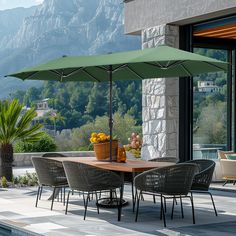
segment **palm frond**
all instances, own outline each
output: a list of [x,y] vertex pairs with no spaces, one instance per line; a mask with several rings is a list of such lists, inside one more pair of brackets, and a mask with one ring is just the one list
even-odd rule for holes
[[40,131],[39,131],[42,127],[42,125],[40,124],[36,124],[32,126],[27,129],[24,130],[19,133],[14,141],[15,141],[19,139],[23,139],[25,140],[28,136],[32,136],[32,135],[40,133],[45,133]]
[[37,116],[37,114],[34,109],[31,109],[27,111],[26,112],[19,120],[16,127],[17,131],[17,134],[19,134],[23,131],[29,128],[33,119]]
[[37,142],[38,138],[43,134],[40,131],[41,127],[42,129],[42,124],[37,124],[33,125],[31,124],[33,119],[37,116],[37,114],[34,109],[31,109],[22,114],[22,110],[23,106],[20,104],[18,100],[15,99],[11,101],[12,102],[8,101],[0,102],[0,143],[11,143],[17,140],[23,139],[36,140]]

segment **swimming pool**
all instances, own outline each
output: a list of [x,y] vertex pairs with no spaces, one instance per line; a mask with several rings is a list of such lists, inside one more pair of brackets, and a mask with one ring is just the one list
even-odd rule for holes
[[0,224],[0,236],[34,236],[39,234],[30,233],[30,232],[23,231],[14,227],[14,228],[8,225],[6,225]]

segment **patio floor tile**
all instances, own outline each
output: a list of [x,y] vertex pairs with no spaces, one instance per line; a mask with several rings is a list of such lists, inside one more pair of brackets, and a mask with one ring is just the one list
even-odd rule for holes
[[[163,228],[163,221],[159,220],[160,212],[160,206],[158,197],[157,204],[153,204],[151,196],[144,196],[145,200],[140,202],[140,208],[138,222],[134,222],[135,215],[132,211],[131,204],[123,208],[121,221],[117,222],[117,209],[100,209],[100,214],[98,215],[96,209],[94,200],[89,203],[86,221],[83,220],[83,216],[84,210],[82,198],[77,195],[72,196],[69,206],[69,210],[68,215],[65,215],[65,206],[60,202],[55,202],[53,211],[50,211],[50,201],[47,200],[52,190],[45,189],[42,198],[39,202],[39,207],[35,208],[36,187],[31,188],[11,189],[6,189],[6,191],[0,191],[0,221],[8,219],[13,224],[18,225],[22,225],[22,228],[47,236],[51,235],[60,236],[76,235],[89,236],[138,236],[159,235],[163,236],[202,235],[216,236],[235,235],[236,229],[236,199],[236,192],[213,191],[215,201],[219,216],[215,216],[209,196],[200,194],[194,195],[196,225],[192,224],[191,206],[188,199],[183,200],[184,208],[184,219],[181,218],[180,205],[175,205],[174,219],[170,220],[172,201],[167,201],[167,228]],[[125,193],[125,198],[130,202],[130,188],[126,186]]]

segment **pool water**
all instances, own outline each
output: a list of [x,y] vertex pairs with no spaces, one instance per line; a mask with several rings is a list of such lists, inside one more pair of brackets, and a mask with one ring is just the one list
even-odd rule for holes
[[27,233],[18,229],[12,228],[9,226],[4,225],[0,224],[0,236],[32,236],[36,234],[33,234]]
[[4,227],[0,227],[0,235],[3,236],[8,236],[12,235],[11,230],[3,228]]

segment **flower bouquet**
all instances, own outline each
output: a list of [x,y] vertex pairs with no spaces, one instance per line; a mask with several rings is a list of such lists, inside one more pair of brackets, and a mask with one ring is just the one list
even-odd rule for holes
[[[97,160],[102,160],[102,161],[106,160],[106,161],[110,159],[110,136],[105,134],[106,133],[92,133],[90,138],[90,142],[93,144],[94,150]],[[112,160],[115,161],[117,160],[118,140],[113,139],[112,142]]]
[[125,150],[130,153],[136,158],[140,158],[141,156],[142,139],[141,139],[140,135],[139,135],[136,133],[132,133],[130,138],[128,138],[129,144],[125,145],[124,146]]

